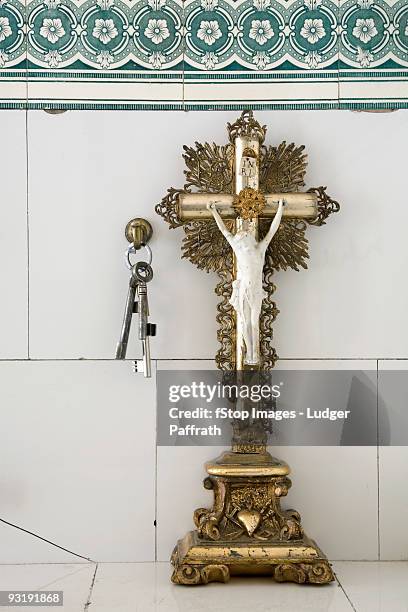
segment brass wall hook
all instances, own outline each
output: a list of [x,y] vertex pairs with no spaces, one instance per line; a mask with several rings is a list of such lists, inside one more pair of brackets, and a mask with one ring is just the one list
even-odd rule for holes
[[128,222],[125,229],[125,235],[128,242],[132,243],[135,249],[138,250],[147,244],[152,236],[153,230],[151,224],[146,220],[142,218],[135,218]]

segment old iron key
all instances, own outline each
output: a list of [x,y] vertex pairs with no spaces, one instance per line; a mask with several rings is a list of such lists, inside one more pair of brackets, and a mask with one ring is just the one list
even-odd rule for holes
[[156,326],[148,322],[149,313],[147,291],[147,283],[151,281],[153,277],[153,271],[150,265],[144,262],[139,262],[136,272],[138,280],[137,292],[138,298],[137,311],[139,315],[138,335],[142,343],[143,359],[134,361],[134,372],[143,371],[145,377],[151,377],[151,369],[150,346],[149,337],[155,335],[156,330]]
[[138,284],[138,278],[136,274],[136,269],[137,263],[131,269],[131,273],[124,317],[119,341],[117,345],[116,354],[115,358],[122,360],[126,358],[126,354],[132,318],[133,313],[137,310],[134,309],[137,305],[135,301]]

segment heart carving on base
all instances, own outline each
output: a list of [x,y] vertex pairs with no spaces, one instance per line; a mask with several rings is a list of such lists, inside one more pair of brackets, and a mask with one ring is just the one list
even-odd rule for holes
[[249,510],[245,509],[241,510],[237,513],[237,518],[239,522],[245,529],[248,535],[252,536],[255,531],[258,527],[261,521],[261,515],[258,511],[254,510]]

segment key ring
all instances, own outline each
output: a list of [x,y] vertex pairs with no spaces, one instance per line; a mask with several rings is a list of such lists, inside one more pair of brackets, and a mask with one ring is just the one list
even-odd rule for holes
[[[136,251],[133,244],[130,244],[125,254],[126,260],[126,264],[129,270],[133,269],[133,265],[130,260],[130,254],[134,254],[137,252]],[[152,253],[150,247],[147,245],[143,245],[143,248],[147,250],[148,256],[148,261],[145,263],[151,264],[152,260]]]
[[149,263],[138,261],[132,268],[132,275],[136,278],[139,283],[146,283],[151,281],[153,277],[153,270]]

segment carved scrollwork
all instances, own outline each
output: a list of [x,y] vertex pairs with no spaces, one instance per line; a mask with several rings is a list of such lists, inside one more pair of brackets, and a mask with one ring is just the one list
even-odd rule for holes
[[186,192],[186,189],[182,189],[168,188],[167,195],[163,197],[160,203],[156,205],[155,209],[156,213],[163,217],[165,221],[169,224],[170,228],[174,228],[182,226],[184,223],[180,218],[178,212],[178,207],[179,197],[180,193]]
[[334,577],[329,562],[320,560],[309,563],[300,563],[286,562],[276,565],[274,571],[274,579],[278,582],[284,582],[288,581],[303,584],[303,583],[322,584],[328,583],[334,580]]
[[267,480],[254,480],[224,479],[216,477],[211,477],[212,487],[214,491],[214,503],[212,509],[198,508],[194,514],[194,521],[197,527],[199,537],[207,540],[214,541],[218,540],[229,541],[246,538],[268,542],[280,542],[301,539],[303,533],[300,516],[295,510],[282,510],[280,506],[280,497],[286,493],[290,485],[290,480],[285,477],[277,477]]
[[228,582],[230,575],[228,566],[219,564],[208,564],[202,566],[198,565],[183,564],[175,567],[171,579],[173,583],[183,585],[192,585],[207,584],[210,582]]
[[261,366],[262,370],[271,370],[274,366],[278,358],[275,348],[272,346],[273,332],[273,324],[279,312],[273,297],[276,287],[273,281],[273,270],[270,266],[266,265],[263,271],[263,287],[267,294],[263,301],[260,320],[260,353],[262,361]]
[[220,344],[220,347],[216,355],[216,363],[218,368],[222,370],[234,370],[236,366],[235,348],[236,330],[236,316],[235,311],[229,300],[230,300],[232,292],[232,284],[234,279],[233,268],[233,256],[230,249],[228,255],[224,261],[224,266],[219,269],[218,273],[220,280],[215,289],[216,295],[221,298],[217,306],[217,312],[216,319],[219,326],[217,333],[217,338]]
[[280,538],[282,541],[297,540],[301,538],[303,534],[303,529],[300,523],[301,519],[300,515],[296,510],[290,509],[291,510],[281,511],[281,520],[283,524],[280,531]]
[[318,198],[318,214],[316,218],[308,221],[310,225],[320,226],[325,224],[328,217],[332,214],[340,210],[340,204],[336,201],[331,198],[326,192],[326,187],[320,186],[320,187],[307,189],[309,193],[315,193]]
[[212,509],[200,508],[195,511],[193,517],[199,536],[205,538],[212,540],[218,540],[220,537],[219,523],[223,516],[224,512],[224,509],[226,490],[225,482],[219,479],[214,481],[210,478],[205,478],[204,485],[207,489],[211,488],[214,489],[214,503]]
[[234,143],[235,139],[239,136],[245,136],[251,138],[258,138],[261,145],[264,141],[267,129],[266,125],[261,126],[258,121],[254,118],[252,110],[244,110],[239,118],[232,124],[228,123],[227,127],[230,143]]

